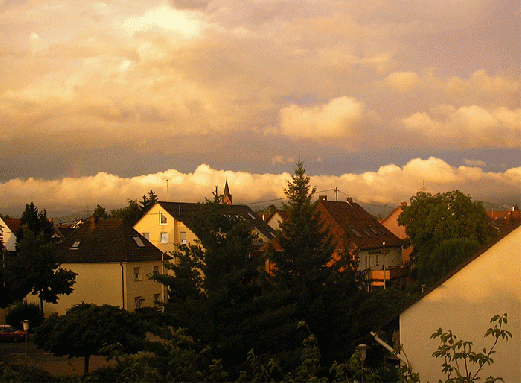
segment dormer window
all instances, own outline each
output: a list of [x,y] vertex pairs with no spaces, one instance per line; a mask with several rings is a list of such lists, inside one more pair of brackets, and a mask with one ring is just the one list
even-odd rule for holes
[[140,237],[134,236],[136,237],[133,237],[134,240],[138,247],[145,247],[144,243],[143,242]]
[[162,213],[160,213],[160,224],[163,225],[167,225],[168,221],[168,217]]
[[79,241],[75,241],[72,245],[70,249],[73,250],[77,250],[80,244],[81,240],[77,240]]

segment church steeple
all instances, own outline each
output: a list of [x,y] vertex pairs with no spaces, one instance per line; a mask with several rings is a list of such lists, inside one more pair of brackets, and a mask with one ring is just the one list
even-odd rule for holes
[[226,179],[225,188],[224,186],[223,204],[231,205],[232,203],[232,196],[230,193],[228,184]]

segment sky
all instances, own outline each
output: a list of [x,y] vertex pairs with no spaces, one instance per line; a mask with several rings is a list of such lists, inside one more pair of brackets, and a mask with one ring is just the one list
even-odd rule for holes
[[109,209],[125,206],[127,199],[139,199],[151,189],[163,200],[191,202],[202,201],[227,181],[235,203],[254,204],[280,199],[298,160],[302,160],[317,192],[335,197],[330,190],[338,188],[338,198],[349,196],[363,203],[396,205],[407,200],[420,189],[436,193],[459,189],[477,200],[515,202],[521,201],[521,8],[518,0],[495,1],[487,0],[171,0],[115,1],[0,0],[0,213],[20,215],[26,203],[33,201],[38,208],[53,212],[93,210],[97,203]]

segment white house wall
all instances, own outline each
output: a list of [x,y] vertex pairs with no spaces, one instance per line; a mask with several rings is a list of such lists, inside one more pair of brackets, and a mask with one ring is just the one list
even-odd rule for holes
[[441,366],[444,360],[431,357],[439,344],[439,339],[431,340],[430,336],[440,327],[444,330],[450,330],[461,339],[474,342],[474,350],[479,353],[484,347],[489,348],[494,340],[490,337],[483,337],[490,324],[490,318],[497,314],[508,313],[508,323],[505,328],[513,333],[513,338],[507,342],[500,340],[496,349],[497,353],[493,356],[494,362],[491,366],[485,366],[480,376],[484,379],[489,376],[503,377],[506,382],[521,383],[521,326],[520,322],[521,300],[521,228],[518,228],[470,263],[441,285],[400,315],[400,340],[415,372],[420,372],[421,382],[436,382],[444,377]]
[[6,249],[9,251],[15,251],[16,240],[16,236],[9,228],[1,218],[0,219],[0,225],[2,229],[2,240]]

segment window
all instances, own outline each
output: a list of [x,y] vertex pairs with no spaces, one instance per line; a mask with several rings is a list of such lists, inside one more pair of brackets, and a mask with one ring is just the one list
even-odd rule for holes
[[157,305],[161,303],[161,294],[157,293],[158,294],[154,294],[154,304]]
[[135,308],[138,309],[142,307],[143,305],[144,299],[145,301],[145,299],[141,297],[143,296],[137,296],[139,297],[135,297]]
[[180,239],[182,244],[186,244],[187,242],[187,240],[186,231],[182,231],[181,233],[180,231]]
[[141,274],[140,269],[142,268],[138,267],[135,267],[134,270],[134,280],[141,280]]
[[162,213],[160,213],[160,224],[162,225],[166,225],[168,223],[168,219],[167,216]]
[[163,243],[168,243],[168,233],[166,232],[161,232],[160,242]]
[[149,234],[147,231],[146,233],[142,233],[143,237],[148,240],[149,240]]
[[359,238],[361,238],[361,234],[356,230],[353,228],[349,229]]
[[155,274],[159,274],[160,270],[160,267],[158,266],[154,266],[154,268],[153,273]]
[[75,241],[71,247],[70,249],[73,250],[77,250],[81,241],[79,240],[77,241]]
[[134,240],[138,247],[145,247],[144,243],[142,242],[141,238],[136,236],[137,237],[133,237]]

